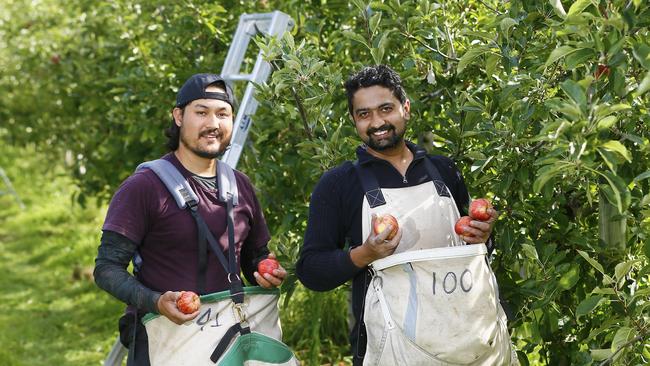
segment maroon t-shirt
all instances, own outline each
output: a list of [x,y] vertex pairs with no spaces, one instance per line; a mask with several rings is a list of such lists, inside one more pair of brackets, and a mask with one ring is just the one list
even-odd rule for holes
[[[116,232],[125,236],[137,244],[143,262],[137,277],[142,284],[153,290],[161,292],[187,290],[197,291],[198,259],[198,240],[196,223],[187,209],[180,209],[173,197],[155,173],[149,169],[141,169],[125,180],[113,197],[109,206],[103,229]],[[253,188],[247,176],[236,170],[235,174],[239,195],[239,203],[234,208],[234,227],[237,258],[240,267],[242,247],[255,252],[266,246],[270,238],[268,229]],[[199,199],[199,212],[224,251],[228,249],[228,241],[225,203],[219,202],[217,189],[208,189],[192,178],[192,173],[185,169],[173,153],[169,153],[162,158],[172,163],[187,180]],[[208,293],[228,289],[227,275],[215,254],[208,250],[206,289]]]

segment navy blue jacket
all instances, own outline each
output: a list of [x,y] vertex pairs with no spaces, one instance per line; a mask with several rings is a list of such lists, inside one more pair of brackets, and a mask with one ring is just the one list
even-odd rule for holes
[[[352,279],[352,307],[356,322],[350,336],[355,365],[361,362],[365,353],[366,337],[365,328],[362,322],[362,305],[370,278],[367,269],[354,266],[349,254],[349,249],[362,244],[366,238],[362,238],[362,207],[364,192],[352,162],[347,161],[323,174],[316,186],[311,197],[308,222],[303,245],[296,268],[298,278],[307,288],[317,291],[326,291],[334,289]],[[357,157],[360,165],[371,168],[381,188],[397,188],[415,186],[431,180],[428,175],[423,159],[430,159],[438,170],[443,181],[453,196],[461,215],[466,215],[469,198],[468,192],[460,173],[451,159],[441,156],[427,155],[425,150],[407,141],[408,148],[413,152],[414,158],[408,168],[404,177],[387,161],[374,157],[366,151],[365,146],[357,147]]]

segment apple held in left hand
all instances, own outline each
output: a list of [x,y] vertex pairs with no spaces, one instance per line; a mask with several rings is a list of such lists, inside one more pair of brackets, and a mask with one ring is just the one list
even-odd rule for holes
[[473,200],[469,208],[469,216],[466,216],[459,219],[455,226],[456,233],[459,234],[462,240],[469,244],[485,243],[489,239],[495,222],[498,216],[498,212],[494,209],[489,201],[484,198]]
[[287,274],[286,270],[284,269],[276,259],[274,254],[270,253],[267,258],[259,262],[258,269],[254,274],[256,280],[261,287],[268,288],[278,287],[281,285]]

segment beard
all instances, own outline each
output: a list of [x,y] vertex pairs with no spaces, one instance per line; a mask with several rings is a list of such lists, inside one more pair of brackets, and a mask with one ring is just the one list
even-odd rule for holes
[[[365,142],[367,146],[376,151],[388,150],[397,146],[403,139],[404,131],[398,132],[393,125],[385,124],[384,126],[377,128],[368,128],[367,133],[368,138]],[[393,131],[393,135],[387,138],[377,139],[372,135],[378,131],[384,131]]]
[[210,146],[204,147],[199,144],[200,138],[214,131],[214,130],[205,131],[201,132],[196,140],[192,140],[185,132],[181,126],[180,135],[180,143],[182,144],[190,151],[201,158],[212,159],[218,158],[222,156],[229,146],[229,141],[225,141],[222,133],[218,133],[218,137],[221,139],[219,146]]

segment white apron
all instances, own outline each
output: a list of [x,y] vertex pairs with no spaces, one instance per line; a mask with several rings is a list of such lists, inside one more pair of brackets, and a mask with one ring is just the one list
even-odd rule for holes
[[364,239],[370,234],[371,214],[389,213],[396,217],[403,232],[401,242],[393,255],[373,262],[370,266],[373,276],[365,298],[364,318],[367,334],[367,343],[364,365],[486,365],[502,366],[518,364],[508,333],[505,314],[499,303],[496,280],[486,259],[487,250],[484,244],[466,245],[454,231],[453,227],[459,216],[455,201],[444,184],[430,181],[417,186],[381,190],[386,204],[372,208],[364,197],[362,230]]

